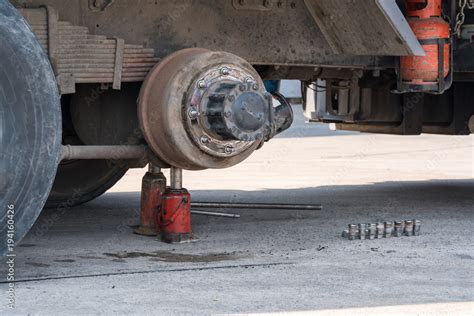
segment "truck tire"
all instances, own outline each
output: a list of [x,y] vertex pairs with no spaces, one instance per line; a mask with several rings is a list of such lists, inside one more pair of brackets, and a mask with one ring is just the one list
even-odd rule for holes
[[[124,84],[121,90],[101,90],[99,85],[76,85],[76,94],[63,96],[62,103],[63,116],[63,145],[137,145],[142,143],[143,138],[139,129],[136,104],[141,84],[133,84]],[[89,202],[105,193],[121,179],[129,169],[126,163],[122,161],[90,160],[61,161],[50,195],[46,204],[46,208],[65,208],[74,207]]]
[[25,236],[36,220],[45,204],[54,180],[59,160],[61,141],[61,121],[60,98],[55,77],[48,58],[29,27],[17,10],[7,1],[0,1],[0,170],[0,206],[1,210],[0,223],[0,255],[12,253],[16,244]]
[[88,202],[102,195],[112,187],[124,176],[129,167],[119,165],[111,161],[101,160],[74,160],[60,163],[55,181],[46,205],[47,208],[60,208],[77,206]]

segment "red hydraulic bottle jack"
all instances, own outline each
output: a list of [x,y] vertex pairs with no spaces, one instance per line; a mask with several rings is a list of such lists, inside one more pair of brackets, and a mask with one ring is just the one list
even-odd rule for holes
[[189,242],[193,240],[193,237],[191,225],[191,196],[187,190],[182,187],[182,169],[175,168],[171,168],[171,185],[161,197],[161,208],[158,216],[156,220],[156,226],[159,227],[159,235],[162,241],[169,243],[178,243]]
[[156,236],[159,228],[156,224],[156,219],[159,214],[159,210],[161,205],[161,198],[166,189],[166,178],[162,173],[160,168],[150,164],[149,166],[149,170],[143,178],[142,185],[140,211],[140,226],[135,231],[136,234],[146,236]]

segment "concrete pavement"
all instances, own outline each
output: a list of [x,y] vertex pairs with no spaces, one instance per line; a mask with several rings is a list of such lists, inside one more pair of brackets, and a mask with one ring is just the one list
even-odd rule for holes
[[[472,226],[474,222],[473,138],[425,135],[418,137],[354,134],[328,131],[327,126],[307,125],[301,117],[292,130],[266,145],[246,162],[232,169],[185,173],[185,183],[196,201],[315,203],[323,203],[324,211],[234,211],[243,215],[239,220],[194,216],[193,227],[199,242],[181,245],[168,245],[132,234],[133,226],[138,223],[139,189],[143,170],[131,170],[117,186],[104,196],[84,206],[63,210],[46,210],[22,244],[17,249],[15,267],[15,310],[4,309],[8,284],[0,284],[3,299],[0,314],[96,314],[107,313],[190,314],[299,312],[328,314],[383,313],[399,314],[403,311],[425,314],[472,314],[474,297],[474,240]],[[422,220],[422,236],[360,241],[348,241],[339,236],[348,223],[370,222],[414,218]],[[7,266],[1,265],[0,273],[6,276]]]

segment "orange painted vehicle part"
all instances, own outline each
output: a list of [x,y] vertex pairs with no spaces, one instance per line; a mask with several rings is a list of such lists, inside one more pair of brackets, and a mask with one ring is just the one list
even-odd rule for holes
[[442,19],[442,0],[406,0],[408,22],[413,30],[417,38],[426,52],[426,56],[409,56],[401,57],[400,64],[400,69],[402,80],[407,84],[421,85],[436,83],[439,79],[439,70],[441,59],[438,40],[446,40],[443,44],[443,78],[448,77],[450,70],[450,54],[451,46],[449,42],[450,36],[450,28],[449,23]]

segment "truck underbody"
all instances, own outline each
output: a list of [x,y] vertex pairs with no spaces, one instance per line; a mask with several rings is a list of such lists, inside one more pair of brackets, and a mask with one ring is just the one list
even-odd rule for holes
[[[278,80],[285,79],[303,80],[305,88],[319,79],[336,86],[340,84],[351,86],[341,93],[355,97],[342,96],[348,101],[329,108],[324,104],[310,103],[308,113],[311,119],[339,123],[338,128],[363,131],[404,134],[434,133],[449,134],[469,134],[467,123],[472,115],[472,106],[462,100],[469,99],[470,83],[474,78],[474,67],[472,39],[453,37],[453,88],[442,96],[428,96],[419,101],[424,109],[422,114],[412,118],[410,129],[401,127],[406,119],[400,109],[404,107],[403,96],[392,93],[397,79],[397,56],[410,53],[410,42],[400,45],[400,39],[388,40],[394,31],[388,29],[387,15],[392,8],[384,8],[383,4],[391,1],[366,1],[362,2],[334,1],[329,5],[322,1],[150,1],[87,1],[30,0],[21,2],[21,11],[30,23],[43,46],[49,53],[63,94],[75,93],[77,84],[94,83],[118,87],[129,82],[142,82],[156,63],[170,54],[184,48],[197,47],[232,53],[250,62],[264,79]],[[457,1],[445,1],[444,15],[454,22],[459,11]],[[116,70],[117,46],[123,44],[122,69]],[[334,99],[341,89],[318,94],[320,100],[331,94]],[[469,30],[472,17],[467,10],[464,25]],[[323,11],[323,18],[312,15],[312,10]],[[333,15],[332,24],[327,24],[324,15]],[[397,1],[402,11],[404,1]],[[117,80],[117,71],[121,72],[121,80]],[[380,27],[377,34],[374,27]]]
[[[176,176],[171,184],[180,190],[180,169],[197,170],[228,167],[238,164],[276,135],[291,126],[292,114],[290,105],[276,91],[264,91],[264,80],[300,80],[302,84],[303,106],[310,122],[334,123],[341,130],[408,135],[426,134],[469,135],[472,130],[474,110],[474,9],[474,1],[406,0],[335,1],[315,0],[229,0],[224,1],[196,0],[167,1],[163,0],[11,0],[17,12],[7,3],[3,4],[3,14],[13,20],[1,26],[0,32],[11,34],[23,15],[38,42],[28,49],[42,50],[51,65],[61,99],[62,131],[50,132],[58,127],[48,127],[52,138],[61,138],[63,147],[57,147],[50,156],[55,163],[62,159],[57,173],[53,170],[47,173],[57,177],[50,193],[51,181],[45,181],[41,201],[49,195],[48,206],[74,205],[88,201],[103,193],[121,178],[129,168],[143,167],[149,163],[160,168],[173,168]],[[23,50],[26,46],[19,34],[10,39],[12,49]],[[18,120],[5,114],[1,121]],[[51,146],[46,139],[40,148]],[[16,136],[3,131],[10,139]],[[10,167],[6,162],[3,173]]]

